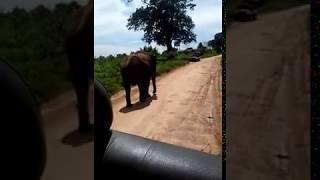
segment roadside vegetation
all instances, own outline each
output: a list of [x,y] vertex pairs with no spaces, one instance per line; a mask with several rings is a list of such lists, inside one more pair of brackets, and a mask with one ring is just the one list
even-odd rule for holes
[[[120,63],[123,59],[126,54],[119,54],[115,56],[112,55],[96,57],[94,61],[94,73],[95,79],[99,80],[107,90],[110,96],[111,95],[119,91],[123,88],[121,84],[122,82],[120,71]],[[163,52],[161,55],[155,48],[149,47],[144,47],[142,50],[156,54],[157,60],[157,76],[167,73],[177,68],[185,65],[189,63],[189,60],[195,52],[200,52],[200,57],[203,58],[211,57],[219,54],[211,48],[205,46],[202,50],[189,48],[182,51],[178,51],[172,55],[172,51],[171,53]]]
[[56,4],[54,8],[50,9],[44,6],[40,5],[28,11],[18,7],[6,12],[0,10],[0,59],[6,61],[16,69],[30,87],[38,102],[43,103],[72,87],[70,80],[68,62],[65,49],[64,38],[64,24],[65,20],[72,11],[80,8],[80,5],[74,2],[68,4],[62,3]]

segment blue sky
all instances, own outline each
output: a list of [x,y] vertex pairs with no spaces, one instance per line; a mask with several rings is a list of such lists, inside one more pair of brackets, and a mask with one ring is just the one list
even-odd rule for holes
[[[141,6],[141,0],[134,0],[129,4],[122,0],[95,0],[94,15],[94,56],[106,56],[110,54],[127,53],[138,50],[142,46],[146,45],[141,39],[143,36],[143,32],[139,32],[129,31],[126,26],[130,14],[134,12],[136,8]],[[195,24],[194,32],[197,34],[197,43],[193,43],[188,45],[181,45],[182,49],[189,47],[196,47],[199,42],[207,41],[213,38],[215,34],[222,31],[222,0],[194,0],[194,3],[197,5],[193,11],[189,11],[188,13],[192,18]],[[165,50],[165,47],[157,46],[160,51]],[[155,44],[150,45],[156,46]]]

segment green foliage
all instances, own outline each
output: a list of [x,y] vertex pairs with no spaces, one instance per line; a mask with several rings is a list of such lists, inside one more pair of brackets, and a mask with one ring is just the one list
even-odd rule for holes
[[198,45],[198,48],[197,48],[200,54],[202,55],[206,52],[207,48],[200,42]]
[[213,49],[215,44],[215,41],[214,40],[210,40],[209,42],[208,40],[208,46]]
[[200,43],[199,43],[197,48],[199,49],[203,49],[204,47],[201,41]]
[[149,52],[153,54],[154,55],[159,55],[159,53],[157,49],[158,48],[154,48],[151,46],[144,46],[144,48],[140,48],[140,51]]
[[187,10],[189,9],[193,10],[196,5],[191,2],[194,0],[143,0],[143,6],[139,8],[129,17],[127,26],[129,30],[133,29],[135,31],[144,31],[144,35],[143,40],[149,44],[154,41],[159,45],[166,46],[168,51],[172,49],[172,41],[178,47],[181,43],[186,44],[196,40],[196,35],[192,31],[195,26],[190,16],[187,15]]
[[158,75],[162,75],[161,74],[169,72],[176,68],[184,65],[188,63],[187,62],[186,60],[178,59],[173,59],[175,60],[165,61],[160,61],[157,65],[157,70],[156,74]]
[[41,103],[72,87],[68,75],[68,63],[65,50],[64,37],[64,32],[63,27],[65,19],[72,10],[81,7],[75,3],[65,4],[56,4],[54,9],[50,10],[43,6],[39,6],[29,11],[18,8],[13,9],[12,12],[0,13],[0,55],[16,68],[30,86],[36,97]]
[[162,53],[162,55],[166,56],[168,58],[166,59],[171,59],[175,58],[176,54],[177,56],[178,49],[174,48],[170,49],[172,50],[167,50]]
[[214,50],[219,54],[222,52],[223,44],[224,43],[223,39],[223,35],[222,33],[218,33],[216,34],[215,35],[215,36],[213,40],[208,41],[208,46],[212,48]]
[[204,58],[206,58],[218,55],[218,53],[216,52],[211,51],[213,50],[207,49],[206,49],[202,55],[199,57]]
[[[94,72],[95,78],[101,82],[107,90],[107,92],[111,95],[117,92],[123,88],[122,85],[122,78],[120,72],[120,62],[123,60],[124,56],[122,57],[118,55],[116,57],[110,56],[104,57],[102,56],[95,58],[94,65]],[[187,61],[191,56],[191,54],[187,54],[183,52],[177,52],[177,55],[173,58],[169,59],[168,55],[162,54],[158,54],[157,57],[157,75],[161,75],[161,74],[169,72],[175,69],[188,63],[188,61]]]
[[108,93],[113,94],[118,91],[122,88],[121,83],[122,81],[120,71],[120,62],[122,59],[119,55],[116,59],[112,56],[109,56],[105,58],[103,57],[99,57],[98,60],[96,58],[94,65],[94,75],[95,79],[99,80],[106,88]]
[[[115,57],[111,56],[104,57],[102,56],[95,58],[94,65],[95,69],[94,70],[95,78],[101,82],[107,91],[111,95],[117,92],[122,89],[122,78],[120,72],[120,62],[123,60],[124,56],[122,58],[119,54]],[[177,68],[187,64],[192,55],[195,50],[189,51],[183,50],[185,51],[177,51],[175,56],[170,58],[166,53],[157,55],[157,70],[156,74],[161,75],[169,72]],[[211,49],[206,49],[201,57],[202,58],[212,57],[213,56],[218,54],[213,52]]]

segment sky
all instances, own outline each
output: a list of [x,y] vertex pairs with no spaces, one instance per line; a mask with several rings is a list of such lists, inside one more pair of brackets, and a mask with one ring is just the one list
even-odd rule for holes
[[[143,32],[141,31],[136,32],[132,30],[129,31],[126,26],[127,24],[127,20],[131,14],[135,11],[135,9],[141,6],[141,0],[134,0],[130,3],[126,3],[125,0],[94,0],[94,54],[96,57],[100,56],[115,55],[121,53],[129,53],[138,50],[147,44],[141,40],[143,36]],[[181,45],[180,48],[184,49],[188,47],[197,47],[198,43],[213,39],[215,34],[222,31],[222,0],[193,0],[197,7],[192,11],[188,11],[188,15],[190,15],[195,25],[194,31],[197,36],[197,43],[192,43],[188,45]],[[165,47],[158,46],[153,43],[151,45],[158,48],[161,51],[165,50]]]
[[[126,0],[94,0],[94,56],[106,56],[111,54],[115,55],[119,53],[129,53],[138,50],[147,44],[142,41],[143,32],[129,31],[126,26],[128,18],[136,9],[142,5],[141,0],[134,0],[130,3],[127,3]],[[181,45],[180,49],[184,49],[188,47],[197,47],[198,43],[213,39],[215,34],[222,31],[222,0],[196,0],[192,1],[196,4],[194,11],[188,11],[188,13],[192,18],[195,24],[194,32],[197,34],[197,43],[192,43],[188,45]],[[0,11],[9,11],[18,5],[20,8],[24,8],[28,10],[40,4],[53,8],[56,3],[63,2],[67,3],[73,1],[73,0],[0,0]],[[158,48],[161,51],[165,50],[165,47],[158,46],[153,43],[151,45]],[[83,5],[87,3],[88,0],[74,0],[76,1]]]

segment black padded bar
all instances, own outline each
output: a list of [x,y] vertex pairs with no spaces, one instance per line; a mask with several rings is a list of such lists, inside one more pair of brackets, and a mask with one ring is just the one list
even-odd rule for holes
[[115,131],[113,131],[105,152],[102,167],[102,171],[105,171],[103,179],[110,179],[110,177],[114,177],[117,179],[128,177],[135,179],[153,179],[197,180],[222,180],[222,160],[220,157],[194,150],[184,148],[173,145],[155,141],[148,139]]
[[[44,133],[42,127],[42,119],[39,108],[29,88],[23,79],[13,67],[0,58],[0,117],[2,128],[3,137],[2,139],[1,146],[2,152],[0,157],[2,166],[4,169],[2,173],[9,173],[9,179],[21,179],[21,178],[33,180],[39,180],[44,170],[46,162],[46,150]],[[8,176],[3,174],[3,178]]]

